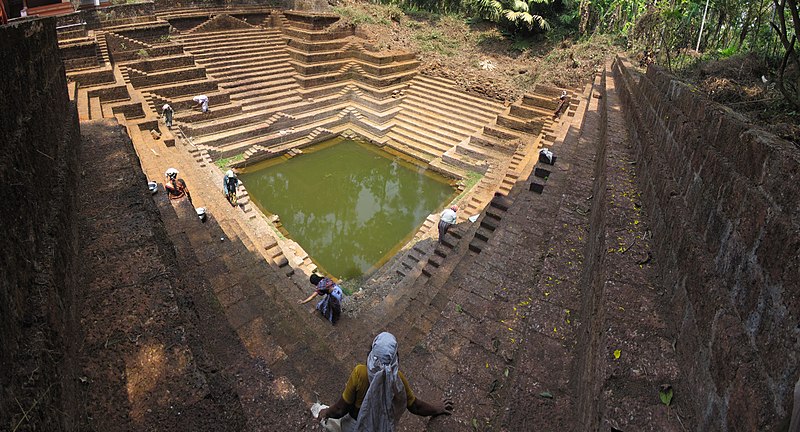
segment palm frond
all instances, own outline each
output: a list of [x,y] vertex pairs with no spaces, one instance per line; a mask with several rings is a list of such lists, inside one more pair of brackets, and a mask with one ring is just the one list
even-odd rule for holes
[[510,9],[515,11],[518,12],[529,12],[529,8],[527,2],[523,0],[513,0],[510,5]]

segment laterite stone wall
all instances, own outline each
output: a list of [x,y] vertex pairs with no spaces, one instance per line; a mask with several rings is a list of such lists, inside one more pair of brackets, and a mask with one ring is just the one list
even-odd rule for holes
[[[69,100],[65,75],[57,43],[54,18],[24,21],[0,27],[0,52],[4,53],[0,67],[0,76],[14,79],[0,79],[0,204],[0,260],[3,270],[0,288],[0,430],[41,430],[56,431],[74,428],[77,421],[78,380],[73,372],[75,355],[71,351],[76,340],[74,258],[77,249],[74,216],[76,207],[77,155],[80,140],[76,107]],[[23,410],[29,413],[23,422]]]
[[800,152],[796,146],[775,136],[728,109],[706,99],[700,92],[656,67],[650,67],[645,75],[637,74],[626,61],[618,58],[614,65],[614,75],[624,103],[641,173],[637,178],[651,219],[660,275],[674,310],[672,324],[676,333],[675,348],[681,363],[682,382],[676,384],[676,402],[691,410],[697,430],[779,430],[791,414],[792,391],[800,373],[800,207]]

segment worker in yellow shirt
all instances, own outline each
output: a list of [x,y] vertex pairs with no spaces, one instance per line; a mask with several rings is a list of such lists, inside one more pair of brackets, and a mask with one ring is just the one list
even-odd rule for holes
[[382,432],[395,430],[401,417],[407,408],[414,415],[425,416],[450,415],[454,406],[448,398],[439,404],[429,403],[415,397],[408,381],[399,369],[396,338],[390,333],[384,331],[375,338],[366,364],[359,364],[352,371],[341,398],[332,406],[319,412],[319,418],[324,421],[329,418],[342,419],[342,432],[356,431],[361,432]]

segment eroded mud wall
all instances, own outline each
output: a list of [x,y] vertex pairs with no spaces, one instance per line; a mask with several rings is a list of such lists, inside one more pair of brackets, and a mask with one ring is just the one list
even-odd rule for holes
[[653,66],[642,76],[619,58],[614,65],[615,78],[623,100],[642,175],[637,176],[653,229],[657,265],[674,311],[675,350],[680,361],[682,380],[676,384],[675,402],[691,412],[695,430],[778,430],[791,413],[792,391],[799,374],[800,262],[800,155],[795,146],[774,136],[727,109],[704,98],[696,90]]
[[71,428],[76,414],[75,400],[77,380],[72,373],[74,356],[70,355],[70,342],[75,340],[75,290],[73,266],[76,240],[73,216],[75,211],[76,157],[80,137],[76,109],[68,98],[66,81],[58,50],[54,18],[22,22],[0,27],[0,154],[0,226],[2,275],[0,282],[0,430],[61,430]]

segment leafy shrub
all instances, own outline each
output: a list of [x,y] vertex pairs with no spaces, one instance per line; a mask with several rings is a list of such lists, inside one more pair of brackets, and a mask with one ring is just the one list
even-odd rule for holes
[[513,34],[522,33],[536,33],[548,31],[551,27],[547,20],[541,15],[534,12],[536,6],[549,4],[552,0],[469,0],[471,3],[471,8],[478,17],[494,22],[509,29]]

